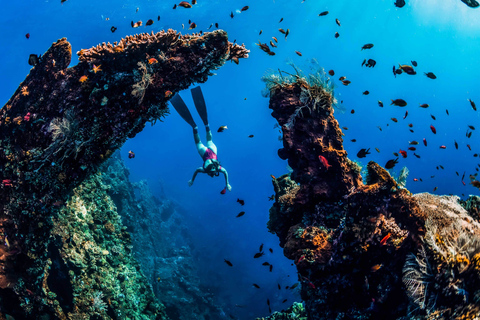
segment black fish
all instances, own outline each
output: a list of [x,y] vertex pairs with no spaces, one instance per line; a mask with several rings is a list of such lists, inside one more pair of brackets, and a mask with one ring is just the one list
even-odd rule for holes
[[366,44],[362,46],[361,50],[370,49],[375,45],[370,43],[368,44]]
[[114,26],[112,26],[111,29],[110,29],[112,33],[113,33],[118,29]]
[[392,169],[398,162],[398,158],[395,159],[389,160],[388,160],[385,166],[386,169]]
[[246,213],[243,211],[239,213],[240,214],[237,214],[236,218],[237,216],[237,218],[242,216]]
[[278,289],[281,290],[281,288],[280,284],[276,284],[278,285]]
[[325,16],[330,12],[328,11],[324,11],[320,13],[319,16]]
[[225,259],[224,258],[225,263],[229,266],[232,267],[233,265],[231,262]]
[[259,248],[259,252],[262,252],[263,250],[263,248],[264,244],[262,243]]
[[254,258],[258,258],[264,255],[264,252],[259,252],[255,254],[254,257]]
[[271,265],[267,262],[262,263],[263,266],[269,266]]
[[233,12],[231,12],[230,17],[233,18],[234,16]]
[[406,2],[405,4],[405,0],[396,0],[394,4],[395,4],[396,7],[403,8],[401,7],[405,6]]
[[418,67],[416,66],[418,65],[416,61],[411,61],[411,62],[414,67]]
[[376,63],[376,61],[372,59],[368,59],[368,60],[365,66],[371,68],[371,67],[375,67]]
[[271,273],[273,269],[273,265],[270,265],[269,270]]
[[269,250],[272,254],[273,253],[273,249],[271,248],[269,248]]
[[429,73],[425,73],[426,76],[431,79],[435,79],[437,78],[435,74],[431,72],[427,72]]
[[245,204],[244,200],[242,200],[238,198],[237,197],[237,202],[241,205],[243,206]]
[[35,54],[30,54],[28,61],[28,64],[32,66],[35,66],[39,61],[41,57],[41,54],[40,56]]
[[146,22],[146,26],[149,26],[153,24],[155,22],[151,19],[150,19]]
[[258,289],[261,287],[257,284],[253,283],[253,286]]
[[370,154],[369,150],[371,149],[369,148],[367,149],[363,148],[357,153],[357,157],[360,158],[365,158],[366,156],[366,155]]

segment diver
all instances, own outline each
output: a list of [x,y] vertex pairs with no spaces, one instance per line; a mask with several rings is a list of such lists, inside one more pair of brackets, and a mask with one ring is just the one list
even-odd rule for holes
[[205,173],[212,177],[219,176],[220,173],[224,173],[226,186],[220,193],[225,194],[226,190],[231,191],[231,187],[229,183],[227,170],[222,167],[217,159],[217,148],[212,140],[212,134],[208,122],[206,106],[204,98],[200,87],[194,87],[191,91],[195,106],[205,126],[207,142],[205,146],[201,141],[198,131],[198,127],[194,121],[186,105],[178,93],[171,100],[172,105],[179,114],[193,129],[194,139],[198,153],[203,158],[203,166],[196,169],[191,180],[187,183],[192,186],[198,173]]

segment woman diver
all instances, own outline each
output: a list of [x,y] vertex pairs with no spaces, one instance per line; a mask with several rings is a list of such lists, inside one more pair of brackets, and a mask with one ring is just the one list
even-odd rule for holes
[[212,177],[219,176],[220,173],[224,173],[226,186],[220,193],[225,194],[226,190],[231,191],[231,187],[229,183],[227,170],[222,167],[217,159],[217,148],[212,140],[212,134],[208,122],[206,106],[204,98],[200,87],[194,87],[191,91],[195,106],[205,126],[207,142],[205,146],[201,141],[198,131],[198,127],[194,121],[186,105],[178,93],[171,100],[172,105],[185,121],[193,127],[194,139],[197,150],[203,161],[203,166],[196,169],[191,180],[187,183],[192,186],[198,173],[205,173]]

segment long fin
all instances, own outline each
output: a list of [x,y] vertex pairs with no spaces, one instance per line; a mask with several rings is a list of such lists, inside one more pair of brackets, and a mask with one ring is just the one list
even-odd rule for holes
[[206,106],[204,98],[200,86],[199,86],[192,89],[191,90],[192,95],[194,103],[198,113],[200,116],[204,124],[207,125],[208,123],[208,119]]
[[194,128],[196,127],[196,123],[195,123],[191,114],[183,100],[180,96],[179,94],[175,94],[170,101],[173,106],[180,116],[189,124]]

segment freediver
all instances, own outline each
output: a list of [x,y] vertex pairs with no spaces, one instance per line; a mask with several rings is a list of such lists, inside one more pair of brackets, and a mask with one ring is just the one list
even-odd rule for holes
[[205,173],[212,177],[219,176],[220,173],[224,173],[226,186],[220,193],[225,194],[226,190],[231,191],[231,187],[229,183],[227,170],[222,167],[217,159],[217,148],[212,140],[212,134],[208,122],[206,104],[200,87],[194,87],[191,91],[195,106],[205,126],[207,142],[205,146],[201,141],[198,131],[198,127],[194,121],[190,112],[179,94],[176,94],[171,100],[172,105],[179,114],[193,129],[194,139],[198,153],[203,158],[203,166],[196,169],[191,180],[187,183],[192,186],[198,173]]

